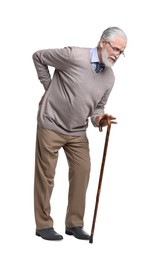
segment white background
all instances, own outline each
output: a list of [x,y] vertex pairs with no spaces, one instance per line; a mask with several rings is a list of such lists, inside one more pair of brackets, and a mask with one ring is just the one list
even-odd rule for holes
[[[0,70],[1,74],[0,81],[1,88],[0,117],[1,122],[0,147],[1,158],[0,171],[1,176],[0,187],[0,236],[1,240],[0,248],[1,259],[53,259],[53,257],[57,259],[89,259],[118,260],[153,259],[153,176],[153,161],[152,156],[153,144],[152,133],[153,129],[152,118],[152,88],[153,84],[152,75],[153,46],[152,27],[152,14],[151,1],[132,1],[110,0],[80,1],[66,0],[62,1],[36,0],[5,0],[0,3]],[[49,242],[35,236],[35,226],[33,208],[33,189],[36,118],[38,103],[44,89],[38,80],[32,60],[32,53],[40,49],[63,47],[70,45],[84,47],[95,47],[103,30],[110,26],[119,26],[128,34],[128,45],[125,52],[126,57],[119,60],[114,67],[116,78],[115,85],[108,102],[105,111],[117,117],[118,125],[112,125],[96,223],[93,244],[64,235],[65,228],[64,224],[67,201],[68,181],[68,168],[64,153],[60,151],[52,203],[52,211],[55,223],[54,228],[64,236],[64,240],[59,242]],[[103,150],[106,128],[101,134],[89,122],[88,135],[90,146],[92,165],[91,176],[87,196],[85,220],[85,230],[90,233]]]

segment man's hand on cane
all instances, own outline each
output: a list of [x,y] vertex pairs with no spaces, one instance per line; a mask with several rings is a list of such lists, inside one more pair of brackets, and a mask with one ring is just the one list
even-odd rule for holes
[[96,118],[96,123],[99,128],[99,130],[101,133],[103,129],[102,128],[106,126],[107,126],[108,122],[108,120],[110,120],[112,124],[117,124],[117,122],[113,120],[116,120],[116,118],[111,115],[105,114],[103,115],[98,115]]

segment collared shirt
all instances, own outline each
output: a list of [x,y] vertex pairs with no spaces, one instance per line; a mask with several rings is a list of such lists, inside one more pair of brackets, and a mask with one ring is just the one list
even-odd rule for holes
[[[96,64],[97,62],[100,63],[97,50],[97,47],[93,48],[90,50],[90,61],[94,70],[96,69]],[[100,72],[103,71],[104,68],[101,68]]]
[[91,63],[97,62],[101,62],[99,60],[97,49],[97,48],[92,48],[90,51],[90,59]]

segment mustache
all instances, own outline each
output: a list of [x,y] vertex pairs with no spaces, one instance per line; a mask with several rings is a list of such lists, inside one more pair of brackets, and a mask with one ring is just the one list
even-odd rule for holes
[[116,62],[118,58],[114,55],[110,55],[109,58],[113,60],[113,62]]

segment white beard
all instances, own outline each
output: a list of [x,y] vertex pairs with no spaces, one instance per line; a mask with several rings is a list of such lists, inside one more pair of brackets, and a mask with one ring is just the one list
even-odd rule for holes
[[106,51],[107,50],[102,49],[101,53],[103,62],[107,68],[108,66],[109,68],[113,66],[115,62],[113,63],[108,60],[108,55]]

